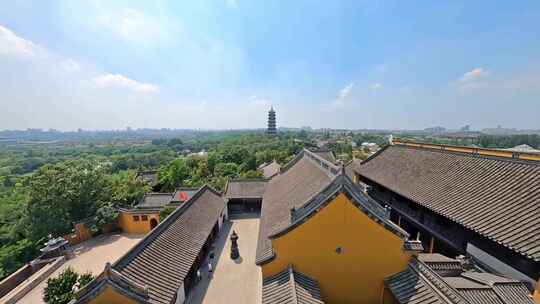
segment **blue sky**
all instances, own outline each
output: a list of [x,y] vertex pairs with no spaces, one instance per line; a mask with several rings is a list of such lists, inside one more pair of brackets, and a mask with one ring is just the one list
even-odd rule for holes
[[264,127],[267,108],[276,107],[279,125],[295,127],[308,125],[313,127],[418,129],[438,125],[453,129],[469,123],[474,128],[501,126],[520,128],[540,128],[540,1],[501,2],[482,1],[268,1],[221,0],[204,1],[11,1],[0,8],[0,120],[0,129],[40,127],[67,130],[79,128],[106,129],[131,127],[208,128],[241,128]]

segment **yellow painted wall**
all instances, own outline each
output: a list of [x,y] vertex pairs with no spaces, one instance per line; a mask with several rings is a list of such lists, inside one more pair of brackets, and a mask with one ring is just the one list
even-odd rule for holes
[[[410,259],[410,254],[403,251],[403,240],[374,221],[352,204],[345,195],[340,194],[330,203],[307,221],[286,234],[271,241],[276,253],[275,259],[262,266],[263,278],[281,271],[291,263],[296,270],[317,280],[320,284],[322,296],[327,303],[364,303],[368,304],[383,303],[384,284],[383,279],[388,276],[404,270]],[[336,247],[342,247],[342,254],[336,253]],[[393,303],[386,300],[384,303]]]
[[478,153],[482,155],[494,156],[503,157],[512,158],[513,154],[512,152],[508,151],[502,151],[483,149],[478,149]]
[[528,154],[520,154],[520,159],[529,160],[533,160],[540,161],[540,155]]
[[138,302],[130,298],[129,298],[113,289],[112,287],[108,286],[103,290],[103,291],[96,296],[96,297],[89,301],[89,304],[134,304],[138,303]]
[[390,289],[386,288],[384,288],[382,304],[399,304],[399,303],[394,296]]
[[[118,225],[124,232],[129,233],[134,233],[139,234],[148,233],[151,229],[150,222],[153,217],[159,222],[159,213],[153,213],[143,214],[148,216],[148,221],[142,221],[142,214],[136,214],[125,212],[120,212],[118,220]],[[139,216],[139,221],[134,221],[133,216]]]

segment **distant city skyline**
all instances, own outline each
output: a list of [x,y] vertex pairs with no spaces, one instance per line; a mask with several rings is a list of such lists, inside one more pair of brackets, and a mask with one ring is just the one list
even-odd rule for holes
[[253,1],[231,0],[179,2],[169,1],[30,1],[4,3],[0,13],[0,130],[36,128],[66,130],[106,130],[131,128],[224,129],[266,128],[268,110],[272,105],[278,114],[278,126],[347,129],[419,130],[439,126],[455,130],[469,124],[474,131],[489,128],[540,129],[540,27],[540,2],[534,1],[492,3],[488,1],[463,1],[414,3],[387,1],[336,1],[316,3],[312,1]]

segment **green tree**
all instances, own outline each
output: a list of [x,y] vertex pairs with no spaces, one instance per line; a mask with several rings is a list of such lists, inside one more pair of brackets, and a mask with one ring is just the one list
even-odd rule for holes
[[39,252],[38,242],[33,242],[27,239],[22,239],[13,244],[7,245],[0,247],[0,279],[8,275],[22,266],[28,261],[35,257]]
[[263,175],[261,171],[257,170],[249,170],[251,171],[247,171],[240,174],[240,178],[247,179],[261,178],[262,176]]
[[44,290],[43,299],[47,304],[66,304],[70,302],[74,297],[73,291],[73,287],[78,281],[79,285],[79,289],[83,287],[87,284],[94,278],[92,274],[88,273],[81,275],[75,272],[72,268],[68,267],[57,277],[48,279],[47,284]]
[[158,175],[163,188],[162,190],[169,191],[173,191],[177,187],[184,185],[188,178],[190,178],[190,170],[185,158],[178,158],[169,163],[169,165],[161,170],[160,170]]
[[160,218],[160,221],[166,220],[164,219],[169,216],[172,212],[174,212],[176,208],[172,207],[167,207],[163,209],[162,209],[159,214]]
[[136,173],[133,171],[122,171],[109,176],[109,191],[111,194],[111,201],[115,206],[126,207],[130,207],[139,202],[145,193],[151,191],[151,187],[146,183],[141,180],[136,178]]
[[96,210],[96,214],[93,218],[91,228],[93,231],[97,231],[106,225],[113,223],[117,218],[119,214],[117,210],[112,203],[105,203]]
[[238,172],[238,168],[237,164],[233,163],[221,163],[217,164],[214,171],[214,175],[217,177],[226,177],[233,178],[237,176]]
[[29,236],[35,239],[40,239],[49,234],[62,235],[71,231],[73,222],[79,221],[94,215],[101,203],[109,198],[107,191],[107,183],[104,166],[98,163],[87,161],[71,161],[63,163],[44,166],[28,179],[29,197],[26,209],[28,220]]

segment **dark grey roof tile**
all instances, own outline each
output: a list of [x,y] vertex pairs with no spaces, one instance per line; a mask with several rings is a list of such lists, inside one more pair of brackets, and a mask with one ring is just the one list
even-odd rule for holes
[[113,265],[113,269],[117,271],[137,284],[148,286],[150,303],[170,303],[189,271],[212,230],[225,206],[225,201],[218,192],[207,186],[203,186],[199,191],[180,207],[179,207],[133,248],[129,251]]
[[360,175],[385,187],[427,208],[536,261],[540,261],[540,197],[540,162],[507,159],[439,150],[393,145],[384,148],[355,169]]
[[299,272],[295,271],[291,266],[279,273],[264,279],[262,289],[262,304],[322,304],[324,303],[321,297],[320,288],[317,281]]
[[254,179],[250,180],[234,180],[228,181],[225,192],[224,196],[228,199],[262,199],[265,189],[267,181],[265,180]]

